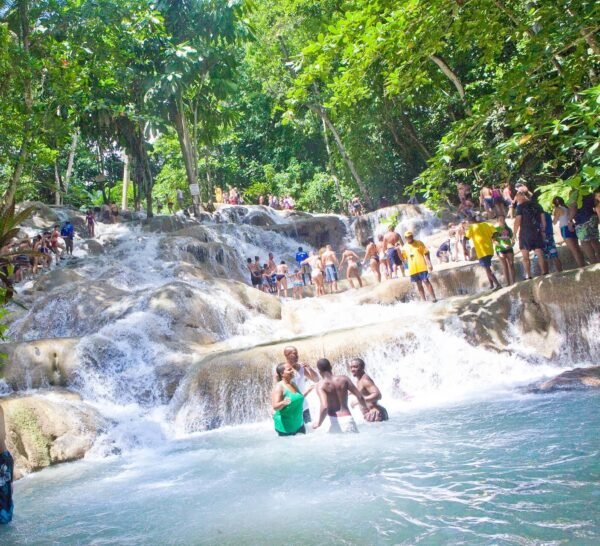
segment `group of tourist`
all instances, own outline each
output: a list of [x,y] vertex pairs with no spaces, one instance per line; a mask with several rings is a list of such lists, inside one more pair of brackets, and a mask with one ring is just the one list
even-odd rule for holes
[[300,362],[297,347],[287,346],[283,352],[285,361],[277,365],[274,370],[274,385],[271,398],[273,413],[274,428],[279,436],[292,436],[306,433],[306,425],[312,422],[307,396],[315,389],[319,399],[320,405],[319,416],[312,426],[313,430],[319,428],[328,416],[330,425],[329,432],[359,432],[348,404],[349,393],[355,396],[354,406],[360,406],[365,422],[377,422],[389,420],[388,414],[385,408],[380,405],[381,392],[372,379],[365,371],[365,362],[359,358],[351,359],[350,370],[356,381],[356,385],[345,375],[334,375],[329,359],[323,358],[317,361],[316,370],[308,364]]
[[[485,221],[483,214],[476,214],[458,224],[449,224],[448,239],[440,246],[437,255],[442,261],[453,261],[477,259],[486,272],[491,288],[499,288],[500,284],[491,269],[491,261],[494,254],[499,258],[507,285],[513,284],[516,279],[514,260],[514,246],[517,245],[522,257],[525,279],[532,278],[531,252],[537,260],[542,274],[548,274],[551,263],[556,271],[562,271],[563,266],[559,257],[554,235],[554,225],[558,224],[562,238],[578,267],[585,266],[586,260],[590,263],[600,263],[600,246],[598,228],[600,216],[600,200],[592,194],[584,197],[579,207],[576,202],[567,207],[562,197],[555,197],[552,204],[552,214],[542,209],[526,186],[518,184],[516,194],[509,208],[514,212],[514,224],[512,229],[506,222],[507,216],[502,212],[495,211],[495,225]],[[468,240],[473,243],[473,248],[469,249]],[[488,208],[488,218],[492,209]]]
[[57,224],[51,229],[45,230],[31,238],[15,239],[0,250],[1,255],[10,255],[12,264],[12,281],[18,283],[45,269],[50,269],[53,259],[57,262],[73,255],[74,243],[74,226],[68,219],[61,227]]

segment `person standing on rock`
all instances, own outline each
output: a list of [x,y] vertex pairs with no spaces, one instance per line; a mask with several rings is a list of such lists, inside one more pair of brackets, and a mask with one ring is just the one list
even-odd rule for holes
[[73,255],[74,228],[74,227],[70,220],[67,220],[63,226],[61,230],[61,236],[65,243],[65,251],[67,255]]
[[331,245],[327,245],[325,251],[321,257],[324,264],[325,265],[326,281],[330,286],[330,293],[337,292],[338,290],[338,267],[339,263],[336,255],[333,250]]
[[502,288],[491,268],[491,264],[494,251],[493,237],[496,233],[495,227],[486,222],[483,222],[481,216],[477,216],[470,224],[465,233],[465,237],[471,240],[475,249],[476,255],[480,266],[484,268],[492,290]]
[[342,255],[342,259],[340,262],[340,269],[344,263],[347,259],[348,264],[346,274],[349,283],[352,289],[356,288],[352,279],[355,278],[358,282],[361,289],[363,285],[360,272],[360,264],[359,266],[360,259],[358,255],[350,249],[346,249]]
[[378,238],[378,242],[376,244],[379,259],[380,267],[380,271],[382,267],[383,269],[386,280],[390,278],[390,265],[388,262],[386,250],[386,244],[384,240],[384,236],[379,234]]
[[378,282],[381,283],[381,277],[380,264],[379,259],[378,250],[373,238],[369,238],[367,241],[367,244],[363,261],[363,265],[369,264],[370,269],[376,276]]
[[394,276],[398,277],[398,268],[402,272],[402,276],[405,276],[403,264],[397,249],[397,245],[404,245],[402,238],[395,230],[395,225],[390,225],[387,232],[383,237],[385,245],[388,264],[390,269],[390,276]]
[[[371,422],[388,421],[389,417],[387,410],[378,403],[382,397],[381,392],[372,379],[365,371],[365,362],[360,358],[354,358],[350,364],[350,369],[352,374],[357,380],[356,386],[363,396],[367,405],[368,412],[364,414],[365,421]],[[358,404],[357,400],[353,406]]]
[[506,217],[500,214],[497,218],[497,226],[493,238],[495,251],[502,264],[505,278],[508,286],[514,284],[515,280],[514,254],[513,245],[513,231],[506,223]]
[[287,299],[288,295],[288,283],[287,279],[288,271],[288,267],[283,259],[276,269],[277,291],[278,297],[282,297],[283,294]]
[[322,262],[321,257],[316,251],[312,251],[310,257],[303,261],[301,265],[309,264],[311,271],[311,280],[315,287],[316,297],[325,296],[324,283],[324,278],[323,273],[324,267]]
[[538,258],[539,265],[543,274],[547,274],[547,265],[545,260],[543,251],[544,245],[545,221],[543,211],[539,205],[530,200],[528,189],[522,186],[518,190],[515,198],[517,205],[515,210],[514,233],[515,240],[518,240],[523,260],[523,265],[525,270],[526,280],[532,278],[532,274],[530,258],[530,251],[533,251]]
[[364,415],[368,412],[368,407],[361,393],[347,376],[333,375],[331,364],[328,359],[324,358],[317,361],[317,367],[321,375],[321,379],[316,386],[320,401],[320,412],[318,421],[313,424],[313,429],[319,428],[328,415],[330,420],[330,433],[358,433],[358,429],[348,406],[348,393],[352,394],[356,397]]
[[95,238],[95,218],[92,209],[88,209],[87,213],[86,214],[86,222],[88,233],[89,238]]
[[300,270],[302,274],[302,279],[304,286],[311,283],[311,278],[310,265],[307,263],[302,264],[308,259],[309,255],[304,251],[302,247],[298,247],[298,250],[295,257],[297,265]]
[[[294,346],[286,346],[283,351],[285,362],[283,363],[292,367],[294,371],[294,381],[300,392],[309,392],[306,383],[307,379],[315,383],[319,382],[319,377],[316,371],[308,364],[299,361],[299,356],[297,348]],[[307,401],[304,399],[303,408],[303,418],[305,424],[311,422],[311,416]],[[274,373],[275,382],[279,381],[277,371],[275,368]]]
[[11,522],[14,510],[13,495],[14,460],[6,445],[6,429],[4,419],[4,413],[0,405],[0,524],[7,524]]
[[408,262],[408,268],[411,281],[416,284],[421,300],[426,301],[424,286],[426,286],[432,298],[433,303],[437,301],[433,287],[429,279],[429,274],[434,270],[430,258],[430,252],[422,241],[415,240],[412,231],[407,231],[404,236],[406,242],[402,248],[403,259]]

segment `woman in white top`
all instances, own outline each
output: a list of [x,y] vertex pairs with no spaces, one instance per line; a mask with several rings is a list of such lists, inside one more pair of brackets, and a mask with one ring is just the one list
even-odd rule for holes
[[566,245],[569,249],[574,259],[579,267],[585,265],[584,259],[575,231],[575,227],[572,220],[569,220],[569,210],[564,201],[561,197],[555,197],[552,202],[553,204],[553,224],[559,224],[561,235]]

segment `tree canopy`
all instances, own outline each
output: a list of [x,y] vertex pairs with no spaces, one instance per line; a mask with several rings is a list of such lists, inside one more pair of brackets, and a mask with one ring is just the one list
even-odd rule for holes
[[389,203],[417,194],[435,206],[454,199],[457,181],[478,185],[522,181],[539,190],[543,203],[556,194],[574,200],[600,187],[600,41],[600,4],[591,0],[228,0],[0,0],[0,186],[5,203],[29,198],[81,207],[120,199],[125,161],[129,165],[133,184],[127,193],[128,206],[144,206],[150,215],[156,198],[166,199],[178,189],[200,188],[187,194],[195,207],[211,204],[216,187],[236,186],[250,201],[265,193],[290,194],[302,209],[339,212],[355,194],[373,208],[384,196]]

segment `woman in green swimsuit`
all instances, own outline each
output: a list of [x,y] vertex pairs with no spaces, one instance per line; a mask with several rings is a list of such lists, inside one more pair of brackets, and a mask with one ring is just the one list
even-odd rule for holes
[[303,409],[304,397],[313,389],[312,385],[305,393],[301,393],[293,381],[295,370],[290,364],[282,363],[276,367],[278,382],[273,389],[272,394],[272,405],[274,412],[273,417],[275,430],[279,436],[292,436],[300,433],[305,435],[306,431],[304,424],[303,415]]

